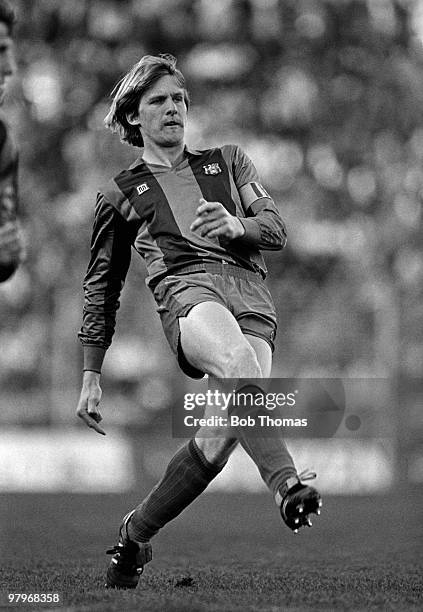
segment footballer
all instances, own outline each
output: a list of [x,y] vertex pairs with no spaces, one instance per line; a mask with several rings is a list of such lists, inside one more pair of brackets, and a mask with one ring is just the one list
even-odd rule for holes
[[[17,214],[17,181],[18,159],[17,151],[4,118],[0,113],[0,282],[6,281],[15,271],[22,259],[23,249],[21,236]],[[12,37],[15,20],[15,12],[9,3],[4,0],[0,0],[0,107],[3,103],[8,82],[15,72],[16,68]]]
[[[112,105],[104,122],[128,144],[141,149],[138,159],[104,186],[97,195],[90,261],[84,282],[85,298],[82,327],[79,333],[84,352],[84,374],[77,414],[89,427],[104,435],[98,405],[101,397],[100,378],[103,359],[112,339],[119,302],[133,249],[144,259],[148,275],[146,281],[154,296],[165,334],[183,372],[196,379],[207,375],[212,379],[256,379],[270,376],[276,326],[275,307],[265,282],[266,270],[261,251],[282,249],[286,241],[285,226],[272,199],[262,185],[253,164],[240,147],[230,144],[205,150],[196,150],[186,146],[185,137],[189,100],[184,78],[172,55],[146,56],[134,65],[112,92]],[[171,459],[162,478],[146,498],[122,519],[117,545],[107,552],[113,555],[107,571],[106,586],[114,588],[136,588],[145,564],[152,559],[151,538],[200,495],[223,468],[236,445],[240,444],[254,461],[280,509],[283,520],[294,531],[310,522],[309,513],[319,513],[320,496],[314,488],[302,483],[282,438],[249,436],[248,428],[240,427],[229,436],[216,420],[213,427],[202,427]],[[203,417],[214,416],[213,407],[207,406]]]

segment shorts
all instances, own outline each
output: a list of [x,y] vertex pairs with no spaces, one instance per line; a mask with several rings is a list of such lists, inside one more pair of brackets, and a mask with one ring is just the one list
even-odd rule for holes
[[275,307],[270,293],[259,274],[231,264],[208,263],[189,265],[177,273],[166,277],[157,284],[153,291],[164,332],[172,350],[177,357],[179,365],[184,373],[193,378],[202,378],[205,373],[191,366],[185,357],[181,348],[179,318],[185,317],[194,306],[205,301],[212,301],[223,305],[232,313],[244,334],[249,334],[264,339],[270,346],[273,352],[277,326]]

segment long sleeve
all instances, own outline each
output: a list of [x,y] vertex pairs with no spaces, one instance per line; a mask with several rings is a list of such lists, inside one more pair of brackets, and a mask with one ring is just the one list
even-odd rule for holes
[[132,242],[127,223],[117,210],[106,201],[103,195],[99,194],[97,198],[93,231],[91,243],[91,257],[83,285],[85,298],[83,313],[83,324],[78,336],[84,348],[84,369],[100,371],[105,352],[111,343],[115,328],[116,314],[120,304],[120,297],[130,263]]
[[13,224],[16,231],[16,243],[14,246],[14,255],[9,258],[7,249],[0,259],[0,282],[7,280],[15,271],[22,259],[23,251],[23,247],[21,235],[19,231],[19,223],[17,217],[17,208],[18,204],[17,187],[18,155],[16,147],[10,135],[9,130],[5,123],[0,118],[0,228],[6,224]]
[[242,237],[237,239],[239,243],[255,247],[261,250],[279,250],[285,247],[287,236],[286,227],[273,200],[261,184],[256,170],[252,162],[248,157],[239,147],[235,147],[232,167],[235,180],[245,213],[245,217],[238,217],[245,229],[245,233]]

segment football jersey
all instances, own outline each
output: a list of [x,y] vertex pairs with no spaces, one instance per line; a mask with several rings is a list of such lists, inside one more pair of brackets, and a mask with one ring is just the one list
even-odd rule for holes
[[[266,269],[260,249],[275,250],[283,248],[286,241],[285,226],[273,201],[260,183],[255,167],[243,151],[236,145],[226,145],[220,148],[197,151],[186,149],[183,159],[171,167],[145,163],[141,157],[127,169],[117,175],[97,196],[94,226],[91,245],[91,257],[84,283],[85,300],[83,324],[79,337],[84,345],[109,346],[114,331],[115,315],[133,249],[145,260],[147,271],[147,284],[151,289],[166,276],[195,263],[224,261],[266,275]],[[232,215],[237,216],[246,230],[242,237],[229,241],[201,236],[199,232],[189,230],[200,204],[200,198],[213,202],[220,202]]]

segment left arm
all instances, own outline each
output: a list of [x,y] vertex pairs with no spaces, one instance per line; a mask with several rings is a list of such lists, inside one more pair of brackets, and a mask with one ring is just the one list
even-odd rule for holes
[[235,147],[232,168],[234,178],[246,217],[232,215],[220,202],[208,202],[202,198],[197,211],[197,217],[190,227],[191,231],[199,230],[200,235],[209,238],[217,237],[229,241],[237,240],[240,244],[263,250],[279,250],[285,247],[287,236],[286,227],[273,200],[261,185],[255,168],[251,161],[239,147]]
[[279,250],[284,248],[286,244],[287,238],[286,226],[277,209],[273,200],[258,182],[250,182],[240,188],[239,192],[246,214],[245,218],[241,217],[237,218],[246,230],[241,239],[244,244],[252,246],[262,250]]

